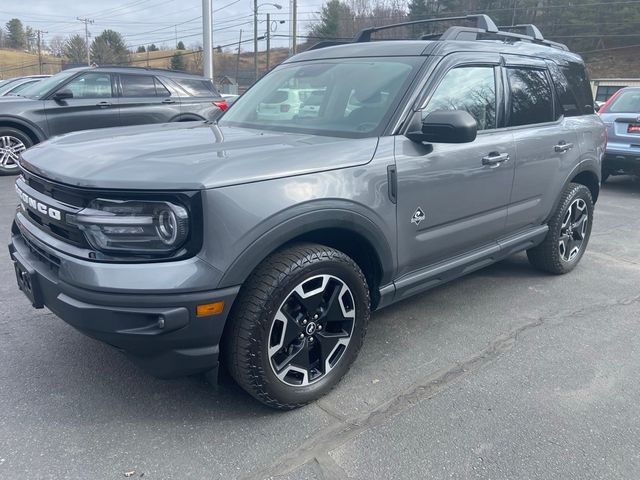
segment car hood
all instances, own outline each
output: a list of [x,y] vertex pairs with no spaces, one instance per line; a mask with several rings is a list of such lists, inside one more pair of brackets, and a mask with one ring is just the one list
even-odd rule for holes
[[371,160],[377,146],[377,138],[350,139],[302,134],[273,132],[227,127],[221,128],[214,124],[190,122],[104,129],[72,133],[58,137],[37,145],[24,152],[21,162],[22,167],[45,178],[70,185],[89,188],[173,190],[206,189],[311,173],[366,164]]

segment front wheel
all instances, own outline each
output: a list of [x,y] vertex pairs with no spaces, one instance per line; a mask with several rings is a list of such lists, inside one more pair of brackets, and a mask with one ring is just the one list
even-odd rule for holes
[[592,227],[594,206],[590,190],[585,185],[571,183],[565,190],[557,207],[548,224],[549,230],[545,239],[541,244],[527,251],[528,258],[532,265],[541,270],[555,274],[564,274],[575,268],[585,252],[590,236]]
[[274,408],[291,409],[304,405],[326,394],[348,370],[358,354],[364,338],[370,314],[369,293],[366,280],[358,265],[348,256],[336,249],[314,244],[305,244],[284,249],[268,257],[257,269],[243,287],[232,312],[223,347],[226,366],[233,377],[240,386],[260,401]]
[[19,173],[19,170],[17,162],[21,153],[34,144],[29,136],[17,129],[8,127],[0,127],[0,175],[15,175]]

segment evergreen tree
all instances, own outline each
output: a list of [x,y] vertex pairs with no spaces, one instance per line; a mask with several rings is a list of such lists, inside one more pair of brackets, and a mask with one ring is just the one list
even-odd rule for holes
[[7,43],[10,48],[19,49],[23,49],[27,47],[25,31],[22,23],[18,18],[14,18],[8,21],[6,25],[7,33]]
[[183,54],[177,53],[176,53],[171,57],[170,68],[173,70],[182,71],[186,70],[186,67],[184,58]]
[[159,50],[157,46],[154,44],[152,44],[148,46],[147,51],[152,52],[158,51]]
[[338,39],[343,37],[352,35],[353,13],[349,6],[339,0],[331,0],[323,6],[320,16],[319,22],[310,29],[310,36],[312,41],[319,38],[334,39]]
[[183,42],[181,41],[180,40],[177,44],[177,49],[180,50],[185,50],[185,46]]
[[91,58],[93,62],[99,65],[112,64],[119,64],[128,63],[128,52],[123,38],[121,34],[115,31],[107,29],[94,39],[91,46]]
[[70,63],[86,63],[87,57],[87,53],[85,40],[81,35],[76,34],[68,38],[64,44],[62,50],[62,54],[68,59]]
[[137,49],[137,53],[145,53],[146,51],[146,50],[145,46],[138,46]]

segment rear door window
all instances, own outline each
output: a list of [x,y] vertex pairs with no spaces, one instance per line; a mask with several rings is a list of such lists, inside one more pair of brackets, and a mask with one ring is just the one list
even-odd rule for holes
[[553,121],[553,97],[551,87],[544,70],[507,67],[507,73],[510,89],[509,126],[518,126],[544,123]]
[[156,97],[156,89],[154,79],[152,76],[142,75],[120,75],[123,97]]

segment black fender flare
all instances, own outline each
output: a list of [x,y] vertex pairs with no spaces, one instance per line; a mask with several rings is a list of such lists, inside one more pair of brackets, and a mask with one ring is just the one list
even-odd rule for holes
[[42,142],[48,138],[46,134],[42,130],[42,129],[32,122],[19,117],[8,115],[0,115],[0,124],[6,123],[10,123],[15,125],[26,133],[31,134],[36,137],[37,141],[36,143]]
[[599,185],[601,182],[601,170],[597,161],[593,159],[585,159],[573,168],[564,181],[561,189],[559,192],[551,210],[545,220],[545,224],[549,221],[559,204],[562,197],[562,194],[575,177],[582,173],[587,172],[593,174],[597,179]]
[[292,217],[280,223],[263,234],[252,243],[236,258],[223,275],[219,284],[219,289],[227,285],[234,286],[242,284],[259,264],[272,252],[302,235],[325,229],[339,229],[348,231],[361,236],[370,243],[377,255],[381,269],[381,286],[390,283],[392,275],[395,270],[396,261],[391,247],[381,228],[370,219],[362,214],[348,210],[337,208],[329,208],[303,213]]
[[176,122],[197,121],[205,121],[205,118],[195,114],[191,114],[187,113],[188,114],[180,114],[174,117],[170,120],[171,123]]

